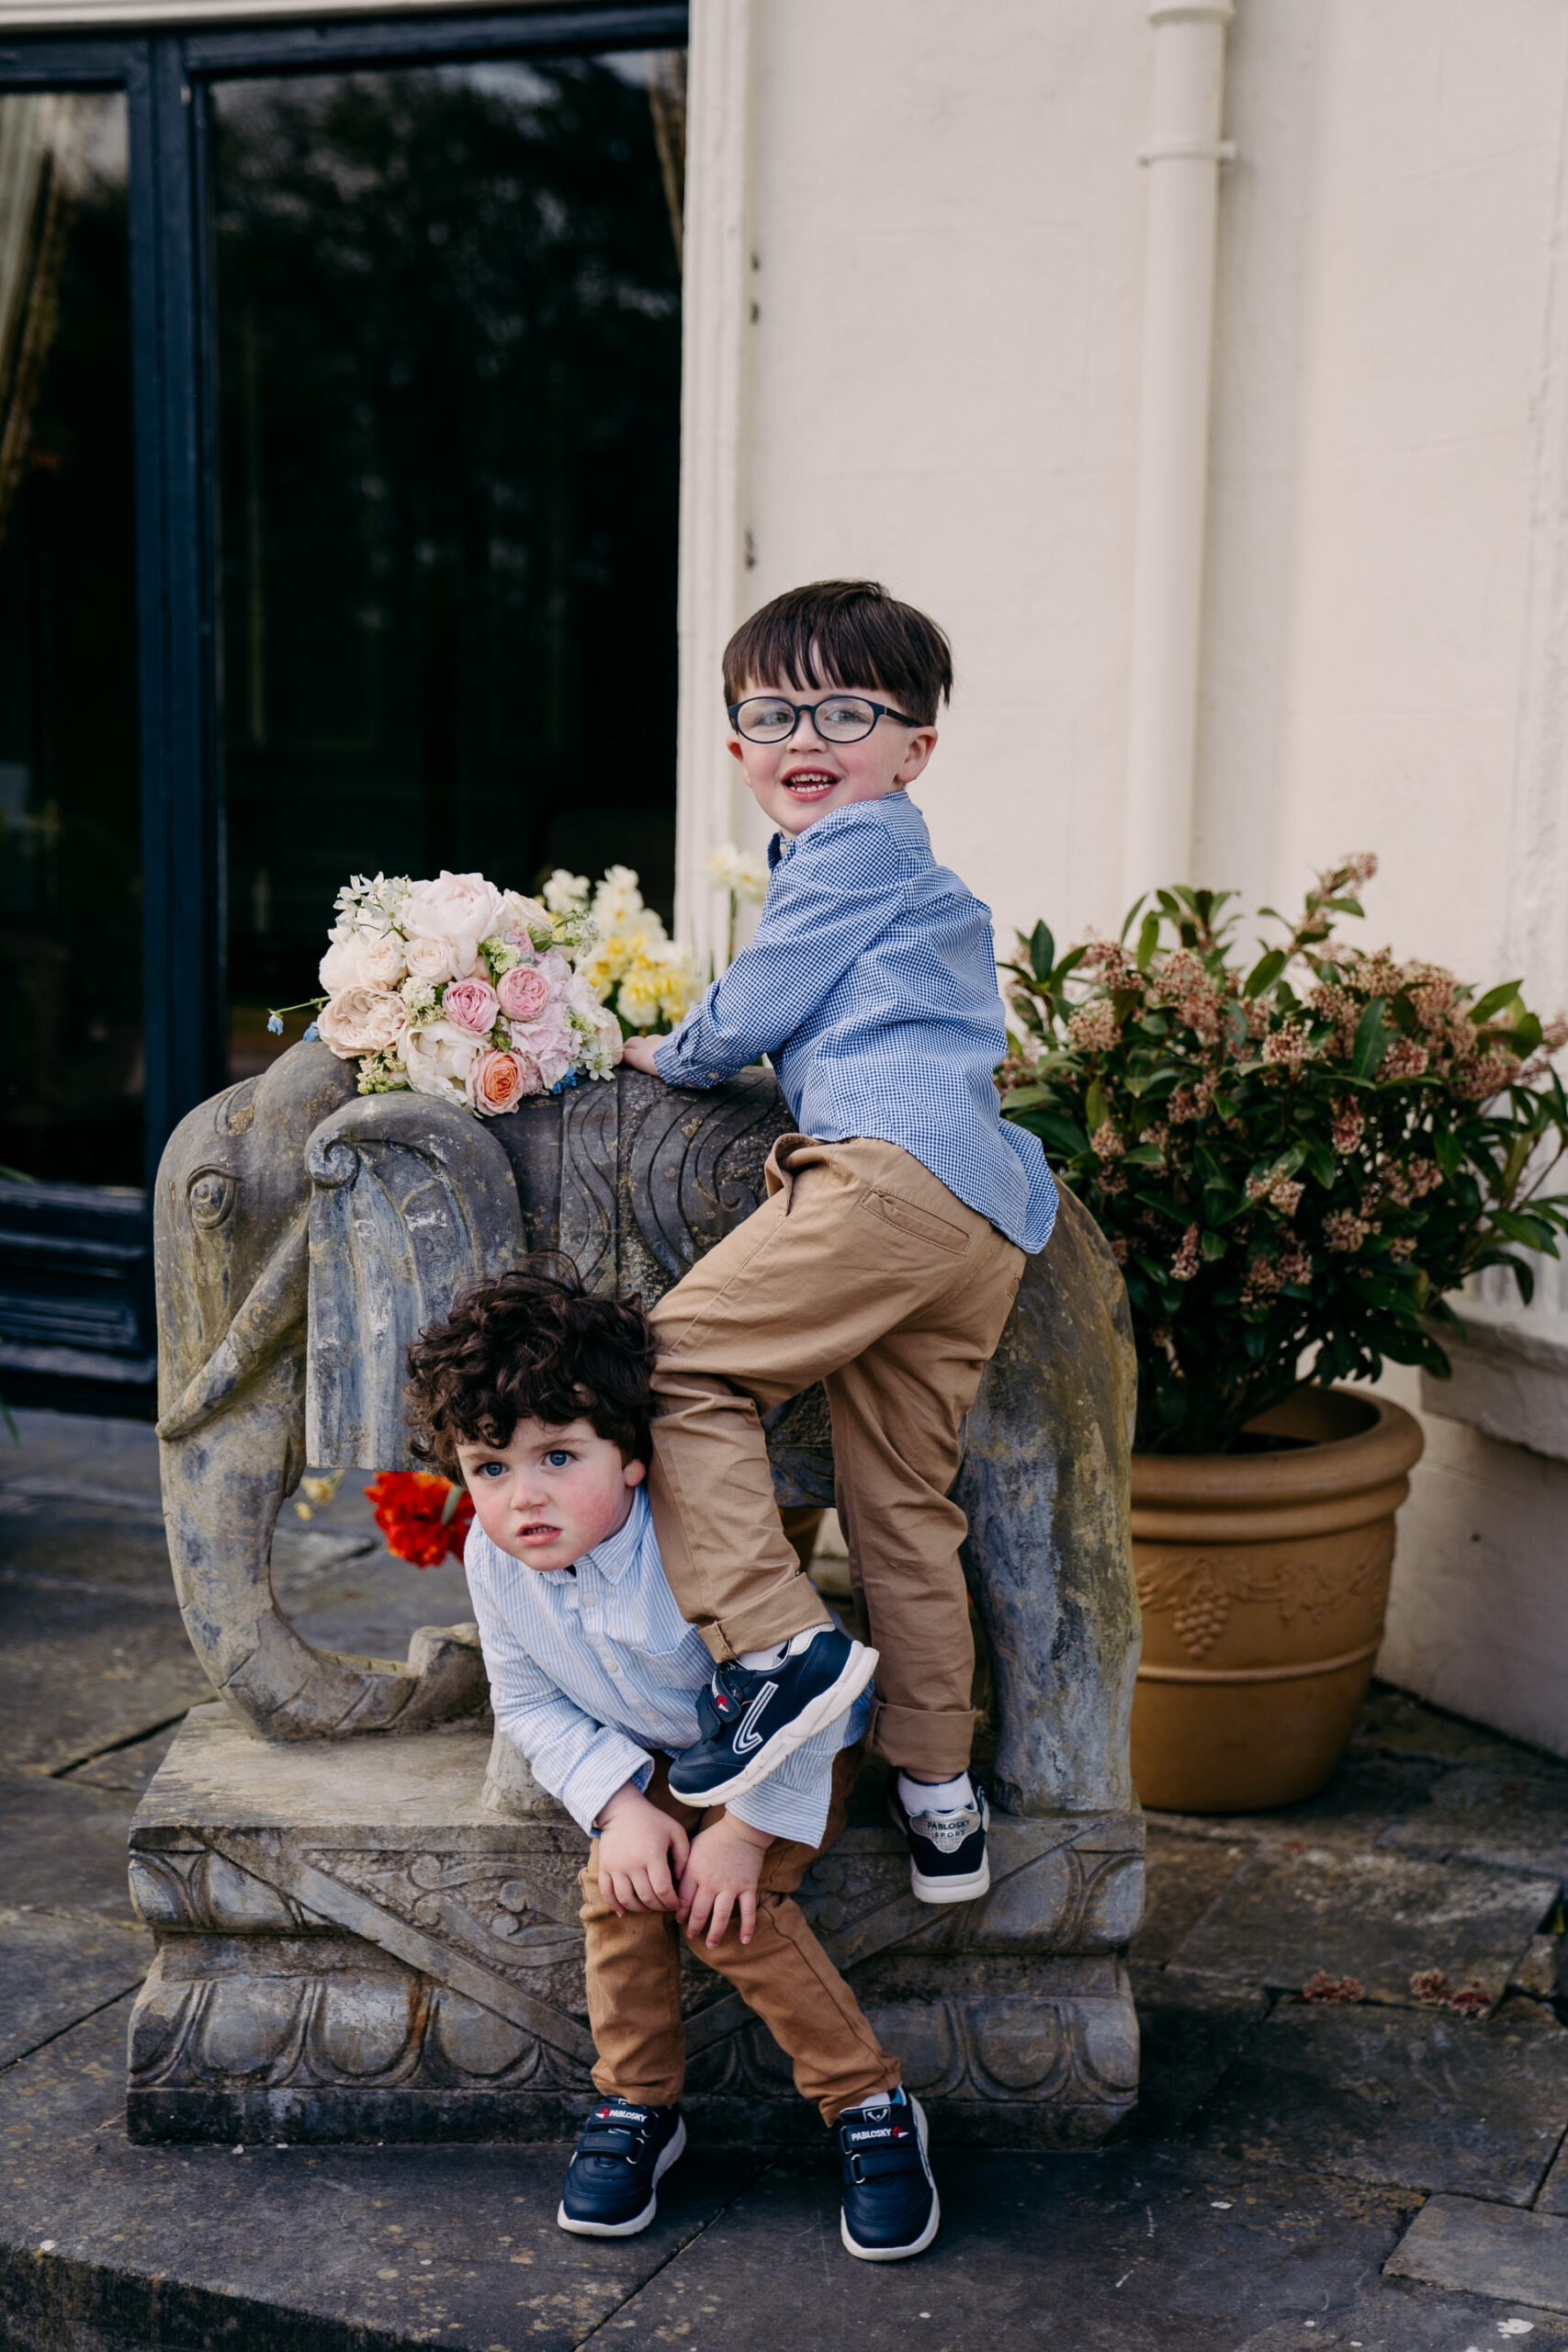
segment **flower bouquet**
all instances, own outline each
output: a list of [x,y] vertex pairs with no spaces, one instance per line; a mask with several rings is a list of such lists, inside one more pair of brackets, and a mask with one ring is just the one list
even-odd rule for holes
[[[523,1097],[559,1091],[582,1078],[607,1079],[621,1057],[623,1028],[571,958],[592,943],[592,925],[582,908],[562,906],[558,913],[513,891],[502,891],[480,875],[444,872],[434,880],[356,876],[337,894],[335,921],[319,972],[324,997],[309,1001],[319,1012],[306,1036],[319,1036],[340,1058],[358,1062],[361,1094],[413,1090],[490,1117],[512,1110]],[[281,1033],[282,1015],[274,1012],[268,1026]]]

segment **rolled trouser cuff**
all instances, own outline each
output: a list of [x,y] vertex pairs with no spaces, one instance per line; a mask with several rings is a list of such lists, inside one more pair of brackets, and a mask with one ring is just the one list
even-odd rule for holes
[[731,1613],[721,1622],[712,1619],[695,1627],[717,1664],[743,1652],[772,1647],[812,1628],[832,1624],[832,1616],[807,1576],[802,1573],[779,1584],[752,1605]]
[[976,1714],[975,1710],[928,1711],[874,1701],[866,1736],[867,1749],[894,1767],[930,1777],[953,1778],[968,1770]]

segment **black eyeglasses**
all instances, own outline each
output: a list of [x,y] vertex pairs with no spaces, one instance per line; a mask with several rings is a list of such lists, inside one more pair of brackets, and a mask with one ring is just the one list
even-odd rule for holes
[[891,707],[858,695],[832,695],[814,704],[795,704],[777,696],[753,696],[727,707],[730,722],[744,738],[761,743],[780,743],[793,736],[802,717],[810,717],[820,738],[829,742],[848,743],[868,737],[883,716],[908,728],[923,724]]

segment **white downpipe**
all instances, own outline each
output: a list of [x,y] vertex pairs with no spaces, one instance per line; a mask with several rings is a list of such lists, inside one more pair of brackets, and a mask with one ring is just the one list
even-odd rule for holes
[[752,0],[692,0],[689,34],[687,164],[684,219],[683,350],[678,616],[679,671],[676,933],[694,944],[705,968],[711,953],[722,955],[728,908],[703,872],[706,853],[736,833],[736,768],[725,747],[721,651],[743,616],[747,594],[745,526],[748,481],[747,394],[751,286],[749,204],[753,57]]
[[1225,28],[1234,17],[1234,0],[1152,0],[1147,12],[1154,30],[1153,129],[1143,161],[1150,170],[1132,643],[1124,877],[1128,901],[1154,886],[1191,880],[1194,781],[1213,321],[1218,168],[1235,151],[1222,140]]

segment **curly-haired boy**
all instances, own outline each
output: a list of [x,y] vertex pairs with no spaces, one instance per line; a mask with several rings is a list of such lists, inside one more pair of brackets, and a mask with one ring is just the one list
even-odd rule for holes
[[840,2234],[849,2252],[866,2260],[897,2260],[931,2244],[940,2219],[921,2110],[792,1897],[807,1867],[841,1831],[870,1702],[863,1699],[795,1751],[750,1795],[705,1815],[671,1793],[668,1764],[707,1731],[712,1660],[700,1636],[683,1622],[665,1579],[646,1493],[655,1349],[641,1306],[589,1295],[570,1269],[537,1259],[468,1295],[411,1350],[410,1418],[423,1456],[467,1485],[476,1510],[464,1559],[499,1724],[592,1838],[582,1879],[588,2002],[599,2094],[569,2166],[558,2222],[581,2235],[630,2236],[653,2220],[659,2179],[685,2147],[678,1933],[734,1985],[793,2062],[796,2086],[836,2129],[844,2169]]

